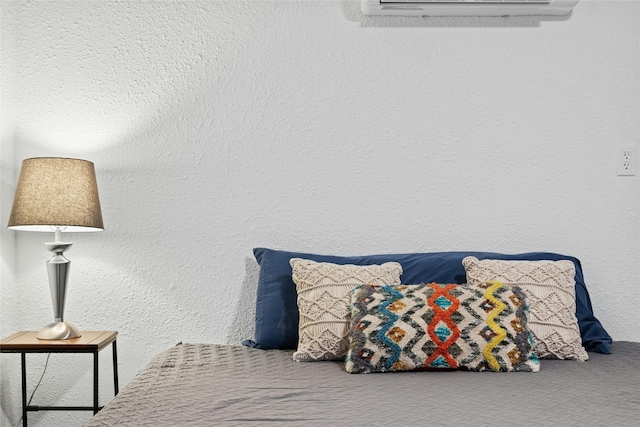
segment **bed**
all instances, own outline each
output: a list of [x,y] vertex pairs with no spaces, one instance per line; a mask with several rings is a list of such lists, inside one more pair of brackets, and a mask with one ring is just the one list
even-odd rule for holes
[[640,414],[640,343],[614,342],[610,355],[590,353],[590,361],[542,360],[540,373],[419,372],[355,375],[346,373],[342,362],[301,363],[292,360],[293,350],[262,350],[239,346],[184,344],[173,347],[160,354],[108,405],[88,423],[86,427],[109,426],[207,426],[284,425],[307,426],[348,425],[360,426],[393,425],[470,426],[490,425],[622,426],[638,426]]
[[[179,344],[161,353],[101,411],[87,423],[87,427],[107,426],[362,425],[399,425],[470,426],[503,424],[636,426],[640,421],[640,343],[613,342],[593,313],[580,262],[573,257],[553,253],[503,254],[476,252],[458,252],[338,257],[257,248],[253,252],[260,266],[254,337],[241,345]],[[545,332],[556,314],[569,310],[574,325],[561,324]],[[386,303],[384,297],[392,294],[394,306]],[[570,297],[564,306],[559,299],[566,293]],[[409,305],[413,301],[424,301],[418,308]]]

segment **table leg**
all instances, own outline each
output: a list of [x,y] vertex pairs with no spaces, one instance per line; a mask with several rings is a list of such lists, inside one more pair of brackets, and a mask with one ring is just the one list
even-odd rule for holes
[[93,410],[95,416],[99,410],[99,399],[98,392],[99,394],[98,379],[98,352],[96,351],[92,354],[94,354],[94,374],[93,372],[94,378],[94,401]]
[[118,394],[119,392],[118,372],[117,359],[117,350],[116,341],[115,339],[112,343],[113,360],[113,364],[114,386],[114,396]]
[[26,354],[21,352],[21,373],[22,379],[21,377],[22,383],[22,411],[23,427],[27,427],[27,400],[26,377]]

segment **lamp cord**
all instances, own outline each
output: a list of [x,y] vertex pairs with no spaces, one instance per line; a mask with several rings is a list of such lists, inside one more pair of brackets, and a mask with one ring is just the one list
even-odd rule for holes
[[[27,403],[27,406],[30,406],[32,400],[35,394],[35,393],[40,385],[46,372],[49,361],[51,354],[52,353],[48,353],[43,371],[34,389],[31,394]],[[23,415],[22,414],[17,422],[16,421],[15,427],[19,426],[23,419]]]

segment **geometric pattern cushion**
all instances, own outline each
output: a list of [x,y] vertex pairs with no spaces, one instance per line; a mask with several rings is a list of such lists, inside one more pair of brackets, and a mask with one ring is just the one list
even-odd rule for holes
[[344,369],[350,373],[391,372],[396,371],[454,369],[478,371],[512,371],[537,372],[540,368],[539,360],[532,351],[533,338],[527,324],[529,308],[526,295],[516,287],[511,287],[498,282],[488,282],[476,285],[440,284],[370,286],[365,284],[354,290],[351,301],[352,321],[349,339],[349,349]]
[[357,266],[317,262],[293,257],[290,261],[293,281],[296,285],[299,316],[298,350],[293,354],[294,361],[310,361],[343,359],[346,354],[348,346],[347,336],[350,325],[350,317],[349,308],[351,291],[358,285],[367,284],[385,285],[390,284],[399,284],[402,268],[399,263],[391,262],[380,265]]
[[519,286],[527,295],[531,309],[529,324],[535,340],[534,351],[539,358],[568,359],[584,361],[588,359],[588,354],[584,349],[576,316],[575,283],[574,279],[575,271],[574,264],[569,260],[551,261],[527,261],[479,260],[474,257],[465,257],[462,262],[467,274],[467,280],[471,285],[490,280],[500,281],[512,286]]

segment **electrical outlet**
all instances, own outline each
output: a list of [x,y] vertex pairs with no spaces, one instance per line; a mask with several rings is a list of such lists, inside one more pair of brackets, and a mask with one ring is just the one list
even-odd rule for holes
[[634,172],[640,163],[635,156],[635,151],[633,147],[628,146],[626,147],[621,147],[618,149],[617,160],[617,172],[618,176],[633,176],[637,173]]

